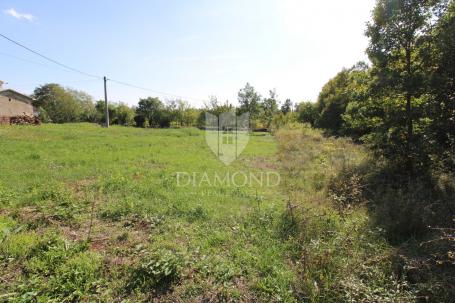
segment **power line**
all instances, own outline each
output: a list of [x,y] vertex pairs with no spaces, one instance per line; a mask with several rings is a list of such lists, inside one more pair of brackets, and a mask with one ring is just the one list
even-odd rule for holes
[[[39,56],[59,66],[64,68],[69,71],[75,72],[83,75],[98,79],[105,79],[103,77],[88,73],[59,62],[59,61],[55,60],[44,55],[39,52],[32,49],[0,33],[0,36],[14,44],[19,46],[34,54]],[[172,93],[164,92],[144,87],[121,81],[113,79],[106,79],[114,83],[138,89],[176,98],[197,101],[203,101],[196,98],[191,98],[176,94]],[[0,53],[1,54],[18,59],[19,60],[35,64],[45,65],[44,64],[31,61],[3,53]]]
[[27,50],[28,51],[33,53],[53,63],[72,71],[83,75],[95,78],[102,79],[102,77],[88,73],[82,71],[69,66],[59,62],[44,55],[38,52],[33,50],[26,46],[6,36],[0,33],[0,36],[9,41]]
[[[29,63],[43,66],[47,67],[51,67],[50,66],[43,63],[30,60],[15,56],[16,55],[7,54],[9,53],[0,52],[0,55],[3,56],[8,57],[21,61]],[[66,69],[64,69],[65,71],[69,72],[71,72]]]
[[[34,82],[24,83],[8,82],[8,84],[21,87],[22,86],[36,86],[41,85],[44,83],[56,83],[59,81],[43,81],[43,83]],[[76,80],[64,81],[64,83],[58,83],[62,85],[78,83],[84,83],[97,81],[99,80],[93,79],[90,79],[86,80]]]
[[[65,68],[61,68],[53,66],[40,62],[27,59],[13,55],[8,53],[0,52],[0,56],[2,56],[12,58],[19,61],[25,62],[31,64],[38,65],[51,69],[55,69],[57,68],[62,71],[66,72],[71,73],[72,71]],[[76,81],[79,82],[94,81],[99,80],[97,77],[96,79],[84,80]],[[75,81],[70,81],[73,82],[77,82]]]
[[107,79],[111,82],[126,86],[142,90],[152,92],[158,94],[165,95],[171,97],[182,99],[186,99],[190,101],[190,100],[197,101],[203,101],[195,98],[186,97],[181,95],[159,91],[144,87],[139,86],[121,81],[113,79]]

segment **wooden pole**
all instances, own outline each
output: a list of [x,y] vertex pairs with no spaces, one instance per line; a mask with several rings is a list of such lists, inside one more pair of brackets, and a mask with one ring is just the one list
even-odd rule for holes
[[107,90],[107,79],[105,75],[104,78],[104,87],[105,105],[105,127],[108,128],[109,128],[109,112],[108,107]]

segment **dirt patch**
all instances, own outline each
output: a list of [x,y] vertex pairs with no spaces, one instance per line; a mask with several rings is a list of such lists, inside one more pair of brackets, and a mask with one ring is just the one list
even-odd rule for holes
[[83,200],[85,197],[88,189],[94,185],[97,181],[96,179],[92,178],[87,178],[89,179],[84,179],[74,182],[67,184],[67,186],[78,200]]

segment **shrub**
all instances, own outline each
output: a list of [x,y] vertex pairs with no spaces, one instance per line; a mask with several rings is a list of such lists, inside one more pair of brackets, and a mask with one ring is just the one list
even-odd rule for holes
[[378,224],[384,227],[387,231],[390,240],[397,241],[404,240],[409,237],[424,237],[427,232],[430,231],[428,227],[445,227],[450,226],[453,214],[451,210],[455,209],[454,191],[454,187],[455,182],[453,178],[433,176],[426,174],[421,174],[417,176],[410,176],[402,173],[398,170],[391,166],[377,167],[370,165],[370,173],[366,175],[364,181],[365,187],[364,192],[370,206],[373,216]]
[[179,278],[180,272],[180,267],[182,263],[180,257],[169,251],[160,251],[154,253],[148,254],[141,260],[137,267],[132,270],[130,278],[127,287],[130,291],[135,289],[145,292],[151,290],[167,289],[174,282]]
[[140,115],[136,115],[134,118],[135,124],[136,122],[136,127],[141,127],[141,128],[145,127],[145,123],[146,119],[144,116]]

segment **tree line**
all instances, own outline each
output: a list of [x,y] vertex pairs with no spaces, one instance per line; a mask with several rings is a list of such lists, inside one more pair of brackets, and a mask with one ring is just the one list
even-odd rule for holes
[[455,142],[455,5],[453,1],[425,0],[391,1],[379,0],[373,12],[373,19],[367,26],[366,34],[370,41],[367,51],[371,65],[362,62],[341,71],[324,86],[316,103],[305,103],[300,106],[300,119],[316,127],[324,129],[329,135],[352,137],[357,141],[366,143],[380,156],[410,172],[415,172],[430,167],[453,171],[455,167],[454,147]]
[[[130,106],[124,102],[108,103],[108,109],[111,124],[127,126],[164,128],[171,127],[198,127],[203,128],[205,124],[205,112],[218,115],[224,112],[234,111],[239,114],[249,112],[252,129],[269,131],[273,128],[284,124],[288,121],[297,121],[292,102],[288,99],[280,105],[275,90],[269,90],[269,97],[262,97],[249,82],[238,93],[239,106],[236,107],[228,101],[220,102],[215,96],[211,96],[202,108],[195,107],[185,100],[161,100],[157,97],[148,97],[139,100],[137,106]],[[105,104],[103,100],[96,101],[88,94],[82,91],[66,88],[54,83],[38,86],[33,93],[34,105],[38,110],[40,119],[44,122],[60,123],[79,122],[105,123]]]
[[[338,207],[342,206],[340,198],[349,200],[347,210],[358,205],[365,205],[371,219],[369,223],[379,227],[397,252],[389,260],[396,269],[393,274],[406,280],[422,302],[450,302],[454,296],[453,279],[455,275],[454,259],[455,243],[455,104],[455,2],[446,0],[377,0],[372,17],[366,28],[366,35],[370,41],[367,50],[370,63],[360,62],[349,68],[343,69],[324,85],[315,103],[307,102],[299,105],[299,120],[321,129],[329,136],[346,136],[368,147],[372,152],[362,164],[353,167],[348,164],[335,178],[329,193],[337,198],[332,202]],[[351,196],[355,192],[360,193],[356,199]]]

